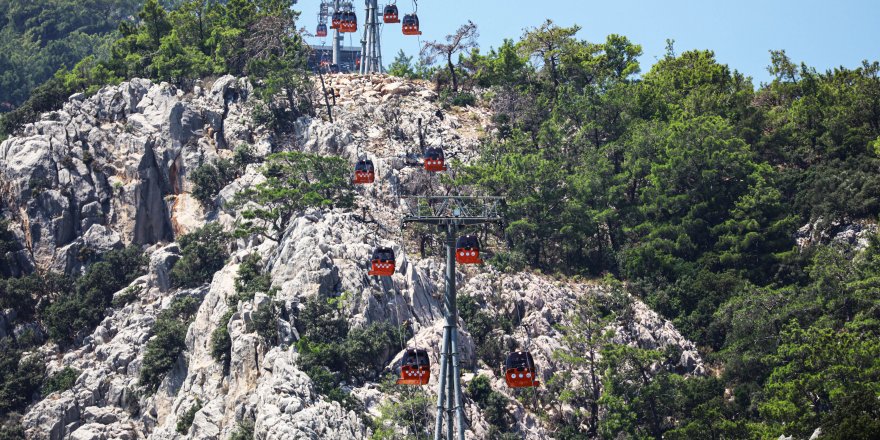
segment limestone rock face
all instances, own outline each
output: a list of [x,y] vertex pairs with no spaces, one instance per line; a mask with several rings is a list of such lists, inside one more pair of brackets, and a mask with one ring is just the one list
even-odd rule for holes
[[[338,94],[331,124],[323,106],[316,116],[299,118],[290,133],[274,134],[252,122],[253,88],[247,80],[226,76],[186,94],[170,86],[137,79],[102,90],[94,97],[74,96],[67,104],[0,145],[0,207],[22,227],[16,231],[25,249],[18,270],[36,266],[74,273],[83,270],[90,260],[79,257],[133,243],[145,246],[150,271],[116,296],[135,294],[133,302],[113,308],[81,345],[61,353],[50,342],[43,346],[50,375],[68,366],[81,372],[71,390],[53,393],[30,406],[22,420],[28,439],[224,439],[250,421],[258,439],[365,439],[373,434],[363,417],[380,415],[380,407],[397,397],[383,392],[379,375],[366,383],[346,383],[343,387],[364,404],[365,415],[349,411],[321,394],[303,369],[296,349],[298,312],[306,300],[316,296],[340,298],[340,311],[353,329],[381,322],[411,328],[413,336],[401,345],[427,349],[432,363],[431,382],[423,391],[435,402],[442,334],[445,263],[439,242],[424,241],[424,257],[414,234],[398,229],[403,210],[401,195],[445,193],[440,177],[426,174],[419,166],[420,140],[466,162],[476,158],[481,135],[490,127],[491,113],[478,107],[443,112],[433,101],[437,95],[426,82],[407,82],[381,75],[334,75],[326,81]],[[357,188],[357,208],[349,213],[334,208],[309,211],[291,220],[278,243],[260,239],[237,240],[230,259],[208,284],[194,289],[174,289],[169,274],[180,256],[181,248],[170,240],[211,220],[230,228],[240,217],[230,204],[236,193],[265,181],[256,163],[217,194],[215,210],[205,210],[191,197],[190,172],[200,164],[232,155],[230,150],[245,142],[261,157],[285,149],[340,156],[352,162],[364,155],[375,162],[377,183]],[[554,374],[553,352],[562,346],[558,325],[564,324],[579,297],[608,295],[609,288],[599,283],[564,282],[533,273],[501,273],[488,266],[457,268],[458,293],[495,306],[484,309],[492,316],[515,315],[522,325],[502,338],[506,349],[527,348],[533,353],[544,381]],[[185,349],[154,394],[145,393],[138,379],[156,318],[177,297],[187,295],[201,302],[185,336]],[[648,348],[678,347],[681,353],[678,369],[687,374],[703,374],[703,361],[694,347],[673,326],[635,299],[631,321],[616,328],[617,342]],[[524,439],[553,438],[541,419],[514,399],[495,366],[477,360],[477,345],[462,321],[459,344],[464,386],[479,374],[490,376],[492,388],[510,397],[509,408]],[[273,292],[258,292],[251,298],[236,297],[235,282],[241,261],[255,252],[272,280]],[[392,246],[397,256],[396,274],[385,279],[366,275],[370,253],[375,246]],[[469,439],[485,439],[490,429],[479,408],[465,399]],[[231,343],[226,366],[211,355],[215,331],[225,324]],[[258,317],[268,315],[276,338],[270,342],[254,328]],[[14,310],[0,312],[0,336],[13,331]],[[176,431],[182,416],[199,406],[186,433]],[[402,354],[389,352],[384,373],[394,373]],[[433,421],[434,404],[425,411]]]
[[820,218],[799,228],[795,238],[799,247],[803,248],[815,245],[831,243],[844,246],[857,251],[867,248],[869,244],[869,237],[877,233],[878,225],[873,221],[862,220],[854,221],[826,221]]
[[[74,95],[60,110],[46,114],[39,122],[25,126],[19,135],[5,140],[0,146],[0,196],[4,203],[3,217],[15,219],[15,232],[29,252],[21,252],[19,270],[29,271],[33,266],[70,273],[81,270],[82,263],[74,257],[84,246],[92,246],[85,235],[96,225],[104,227],[123,244],[151,244],[171,240],[204,221],[204,215],[197,203],[185,196],[189,188],[188,174],[201,164],[218,158],[221,150],[238,141],[260,139],[244,121],[250,121],[249,109],[245,104],[253,89],[247,81],[227,76],[217,80],[209,93],[185,94],[172,86],[136,79],[114,86],[106,87],[90,98]],[[234,133],[223,132],[226,125],[236,127]]]

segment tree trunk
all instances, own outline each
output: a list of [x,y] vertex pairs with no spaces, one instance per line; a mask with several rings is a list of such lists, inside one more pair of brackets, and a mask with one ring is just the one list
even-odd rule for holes
[[[654,396],[649,395],[647,400],[650,411],[651,421],[651,428],[652,434],[656,440],[662,440],[663,436],[657,411],[657,405]],[[641,378],[644,386],[646,389],[650,384],[650,380],[646,372],[646,368],[637,363],[637,367],[640,371]]]
[[601,397],[601,385],[598,371],[596,370],[595,349],[590,347],[590,360],[591,390],[592,398],[590,402],[590,416],[588,426],[588,435],[595,436],[598,430],[599,412],[599,406],[598,401]]
[[457,93],[457,77],[455,71],[454,65],[452,61],[452,54],[450,51],[447,58],[449,71],[450,71],[452,83],[452,89],[453,93]]

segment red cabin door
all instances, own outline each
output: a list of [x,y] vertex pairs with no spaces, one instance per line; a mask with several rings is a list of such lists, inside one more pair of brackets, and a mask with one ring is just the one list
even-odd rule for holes
[[456,250],[456,262],[460,264],[482,264],[483,262],[480,258],[480,254],[478,249],[460,248]]
[[392,276],[395,271],[395,262],[392,260],[372,260],[371,265],[371,269],[368,273],[372,276]]
[[536,387],[540,385],[540,383],[537,379],[537,375],[535,369],[508,369],[505,373],[505,380],[509,388],[519,388]]
[[354,182],[356,184],[370,184],[374,183],[375,177],[375,173],[368,171],[355,171],[355,175]]
[[433,172],[440,172],[446,170],[445,163],[445,159],[425,159],[424,167],[426,171]]
[[430,367],[426,365],[421,366],[401,366],[401,377],[395,382],[399,385],[412,385],[419,386],[428,384],[430,377]]

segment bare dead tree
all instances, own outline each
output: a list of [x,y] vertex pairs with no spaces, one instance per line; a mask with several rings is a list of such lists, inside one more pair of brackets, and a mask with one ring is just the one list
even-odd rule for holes
[[454,33],[446,36],[446,43],[436,41],[426,42],[421,51],[421,55],[428,64],[433,64],[437,56],[444,56],[447,61],[447,66],[451,75],[453,92],[457,92],[458,84],[453,57],[456,53],[478,47],[477,39],[479,35],[477,27],[471,20],[467,23],[463,25]]
[[245,39],[245,47],[247,51],[248,58],[252,58],[265,59],[272,55],[281,56],[285,51],[285,36],[290,35],[294,32],[293,23],[285,17],[267,16],[259,19],[252,24],[249,28],[249,35]]

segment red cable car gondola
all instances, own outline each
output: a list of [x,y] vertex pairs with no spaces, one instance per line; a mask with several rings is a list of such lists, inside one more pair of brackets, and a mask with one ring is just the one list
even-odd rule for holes
[[406,351],[401,362],[400,377],[396,383],[399,385],[412,385],[419,386],[428,384],[430,377],[430,361],[427,351],[423,349],[413,348],[406,349]]
[[375,173],[374,166],[371,160],[367,159],[361,159],[355,164],[354,179],[354,184],[370,184],[374,183],[375,177]]
[[417,14],[413,13],[414,14],[406,14],[403,19],[402,26],[402,31],[404,35],[408,35],[413,36],[422,34],[420,30],[419,20]]
[[505,363],[505,380],[508,387],[513,388],[518,388],[537,387],[540,383],[537,379],[537,370],[532,355],[528,352],[519,351],[515,352],[511,352],[508,356]]
[[342,22],[342,17],[343,13],[339,11],[335,11],[332,16],[331,23],[331,29],[340,29],[341,32],[340,26]]
[[355,13],[351,11],[349,11],[343,14],[343,19],[342,23],[343,23],[341,32],[345,32],[352,33],[357,31],[357,17]]
[[430,172],[438,172],[446,170],[445,161],[445,156],[442,148],[436,147],[430,147],[426,149],[424,163],[424,169]]
[[391,248],[383,247],[379,247],[374,250],[371,260],[371,270],[367,273],[372,276],[392,276],[395,271],[395,256],[393,251]]
[[483,262],[480,258],[480,248],[479,239],[475,236],[465,236],[457,238],[455,259],[458,264],[482,264]]
[[327,25],[322,23],[317,25],[316,36],[319,37],[325,37],[329,34],[328,33]]
[[391,24],[400,23],[399,14],[397,6],[392,4],[385,6],[383,14],[383,21],[387,24]]

